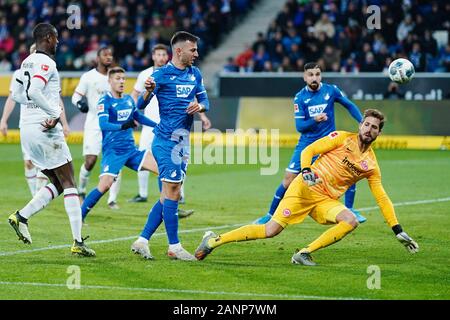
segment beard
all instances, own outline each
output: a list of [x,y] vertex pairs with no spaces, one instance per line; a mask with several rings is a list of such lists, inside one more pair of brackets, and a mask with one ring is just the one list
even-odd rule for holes
[[371,135],[367,136],[364,134],[363,136],[360,132],[359,137],[361,142],[366,145],[369,145],[376,140],[376,136],[374,139]]
[[319,83],[315,82],[310,83],[312,84],[308,84],[308,87],[312,90],[314,91],[318,89],[319,85]]

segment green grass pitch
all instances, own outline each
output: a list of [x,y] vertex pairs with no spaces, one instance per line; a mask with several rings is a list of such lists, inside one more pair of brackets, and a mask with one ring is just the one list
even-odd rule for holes
[[[301,224],[291,226],[277,237],[270,239],[230,244],[217,249],[206,260],[199,262],[170,261],[166,256],[167,240],[163,225],[151,240],[150,247],[156,261],[146,261],[130,252],[130,246],[143,227],[149,210],[157,196],[157,183],[153,176],[150,181],[150,202],[142,204],[127,203],[137,192],[136,174],[125,168],[119,199],[120,211],[108,210],[105,196],[87,218],[89,224],[83,231],[83,235],[90,235],[88,242],[97,253],[97,257],[92,259],[75,257],[70,254],[71,232],[61,196],[29,221],[33,242],[31,246],[20,243],[7,221],[8,215],[26,204],[30,197],[24,177],[19,145],[0,145],[0,271],[0,299],[284,299],[450,299],[450,278],[448,266],[450,259],[449,227],[450,223],[450,153],[446,151],[377,151],[385,188],[396,207],[396,213],[403,228],[420,244],[420,253],[411,256],[396,239],[380,213],[365,181],[359,182],[356,197],[356,208],[367,208],[362,212],[369,220],[337,244],[319,251],[313,255],[319,266],[311,268],[291,264],[290,259],[295,249],[304,246],[327,229],[308,218]],[[265,213],[291,155],[291,149],[280,149],[280,169],[277,175],[261,177],[258,165],[190,165],[186,186],[187,204],[180,207],[196,209],[195,215],[179,221],[180,238],[185,248],[193,252],[199,243],[205,230],[211,229],[219,233],[249,222]],[[371,265],[380,270],[380,289],[369,289],[367,283],[371,283]],[[71,145],[77,175],[81,162],[81,145]],[[81,289],[70,289],[66,283],[73,284],[73,270],[79,270]],[[89,190],[97,184],[98,164],[89,184]]]

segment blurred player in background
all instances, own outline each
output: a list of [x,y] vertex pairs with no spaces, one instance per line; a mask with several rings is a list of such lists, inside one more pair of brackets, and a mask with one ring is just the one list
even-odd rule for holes
[[[89,212],[99,200],[111,187],[124,165],[135,171],[144,170],[148,170],[157,174],[157,165],[151,153],[146,150],[138,150],[135,145],[133,134],[133,130],[136,121],[147,126],[154,127],[156,123],[145,116],[138,111],[134,101],[130,95],[124,94],[125,74],[124,68],[114,67],[108,71],[108,77],[111,90],[101,97],[97,105],[98,115],[98,120],[102,133],[102,151],[101,172],[98,186],[89,193],[82,205],[82,219],[84,220]],[[147,105],[141,97],[138,100],[138,107],[143,109]]]
[[[214,249],[219,246],[230,242],[269,238],[273,237],[280,233],[287,225],[301,223],[309,215],[317,222],[321,224],[335,224],[314,241],[294,254],[291,259],[292,263],[310,266],[317,265],[312,261],[311,253],[335,243],[339,241],[358,226],[358,221],[352,212],[338,200],[347,189],[358,181],[367,178],[371,191],[375,198],[387,223],[392,229],[398,241],[405,246],[409,252],[414,253],[418,251],[419,247],[417,243],[405,233],[397,220],[393,206],[381,183],[381,172],[371,145],[381,133],[384,123],[384,115],[376,109],[365,110],[364,119],[360,124],[358,133],[335,131],[311,144],[302,151],[301,156],[302,169],[301,175],[296,177],[289,187],[285,196],[281,201],[272,219],[264,225],[248,225],[218,236],[210,231],[206,232],[202,241],[195,253],[197,259],[202,260]],[[314,155],[320,155],[318,159],[312,164]]]
[[[259,224],[263,224],[270,220],[278,206],[290,184],[299,175],[301,166],[300,156],[303,149],[316,140],[325,136],[335,130],[334,103],[338,102],[345,107],[353,118],[359,123],[362,119],[362,115],[357,106],[348,99],[336,85],[332,85],[321,82],[321,71],[320,66],[316,63],[306,63],[304,69],[304,80],[307,84],[301,91],[297,93],[294,99],[294,109],[296,128],[301,134],[299,141],[296,147],[289,165],[286,169],[285,177],[277,189],[268,212],[266,215],[256,220],[254,223]],[[346,206],[352,211],[361,223],[367,220],[353,208],[355,196],[356,185],[352,185],[346,193],[345,201]]]
[[30,157],[32,163],[42,171],[51,182],[39,190],[25,207],[9,216],[9,222],[22,242],[31,244],[32,240],[28,228],[28,219],[33,215],[45,207],[60,194],[64,193],[64,206],[69,218],[74,242],[71,248],[71,253],[87,256],[95,256],[95,252],[84,244],[81,234],[82,225],[80,203],[78,193],[75,182],[71,155],[63,134],[62,126],[59,122],[62,111],[60,104],[60,80],[55,61],[50,57],[55,55],[58,42],[56,28],[50,24],[40,23],[33,29],[33,37],[36,44],[36,52],[30,55],[22,62],[18,78],[14,83],[12,94],[14,100],[27,106],[23,110],[20,135],[24,150]]
[[[99,98],[110,90],[107,75],[108,69],[113,65],[113,53],[111,47],[103,47],[98,50],[96,59],[97,67],[87,72],[81,76],[80,81],[72,97],[72,103],[82,112],[87,114],[84,128],[83,141],[83,155],[85,160],[80,169],[78,190],[82,199],[84,199],[90,174],[95,165],[102,148],[102,137],[97,116],[97,105]],[[110,191],[108,201],[108,207],[112,209],[119,209],[117,202],[117,197],[120,187],[121,175],[119,174]]]
[[[144,70],[139,74],[135,85],[132,94],[133,99],[137,102],[138,96],[145,91],[144,83],[156,69],[165,65],[169,59],[169,50],[167,46],[162,44],[157,44],[152,49],[152,59],[154,63],[154,66]],[[148,183],[149,171],[139,171],[138,176],[139,194],[128,201],[133,202],[147,202],[148,192]],[[153,128],[152,128],[143,125],[141,133],[139,147],[140,150],[149,150],[151,153],[151,145],[154,137]],[[152,120],[158,123],[160,121],[158,100],[155,95],[145,109],[145,115]],[[204,130],[211,128],[211,123],[204,113],[199,113]],[[179,219],[188,216],[194,212],[193,210],[182,210],[180,209],[178,213]],[[185,180],[182,185],[181,188],[181,194],[180,203],[185,203],[184,190]]]
[[189,139],[190,129],[194,118],[194,114],[204,112],[209,109],[209,102],[200,71],[193,64],[198,55],[197,43],[199,38],[185,31],[181,31],[174,34],[171,40],[172,54],[172,60],[166,65],[156,70],[145,83],[146,92],[142,95],[147,103],[156,95],[158,99],[161,119],[154,131],[155,135],[152,145],[152,152],[158,164],[159,177],[162,182],[162,191],[160,199],[155,203],[148,216],[147,222],[139,238],[132,244],[131,249],[148,260],[153,258],[148,247],[148,241],[159,226],[164,221],[169,242],[168,255],[171,259],[190,260],[195,260],[195,257],[183,248],[178,237],[178,209],[181,185],[186,172],[188,156],[186,150],[189,146]]
[[[44,186],[48,183],[48,178],[32,164],[30,157],[26,152],[21,143],[24,162],[24,167],[25,177],[32,196]],[[14,109],[16,102],[12,98],[12,90],[14,83],[12,82],[19,78],[20,69],[14,72],[10,84],[10,93],[7,98],[4,107],[2,116],[0,120],[0,131],[6,138],[8,129],[8,120]],[[60,104],[63,109],[60,118],[63,129],[64,136],[67,137],[71,131],[66,118],[62,99],[60,99]],[[21,104],[20,109],[19,130],[23,120],[22,117],[26,104]],[[30,55],[36,51],[35,46],[34,44],[30,46]]]

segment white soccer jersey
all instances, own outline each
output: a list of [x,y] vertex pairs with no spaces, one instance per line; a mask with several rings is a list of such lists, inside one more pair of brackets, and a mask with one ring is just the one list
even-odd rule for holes
[[[13,87],[14,81],[18,81],[15,79],[19,79],[20,81],[20,69],[19,69],[14,72],[12,77],[11,79],[10,88],[9,90],[12,94],[13,90]],[[25,109],[28,106],[25,104],[20,104],[20,113],[19,124],[19,128],[21,127],[23,120],[23,114],[26,112]]]
[[[144,111],[144,113],[147,117],[156,122],[159,123],[160,119],[159,112],[159,104],[156,96],[153,96],[149,103],[146,107]],[[145,82],[152,74],[154,70],[154,66],[146,69],[139,73],[137,80],[133,89],[141,93],[145,91]]]
[[74,91],[82,96],[86,96],[89,108],[86,119],[85,126],[85,130],[100,130],[97,114],[97,103],[100,97],[104,95],[106,91],[110,91],[110,86],[108,82],[108,76],[99,73],[95,68],[81,75],[80,81],[78,85]]
[[62,109],[60,105],[60,80],[55,61],[46,54],[41,52],[35,52],[27,57],[22,63],[17,75],[16,79],[21,81],[29,102],[21,111],[20,120],[21,118],[20,125],[33,124],[41,123],[52,116],[35,104],[28,96],[28,91],[30,84],[32,78],[38,78],[45,82],[45,86],[42,91],[42,93],[48,102],[55,114],[60,114]]

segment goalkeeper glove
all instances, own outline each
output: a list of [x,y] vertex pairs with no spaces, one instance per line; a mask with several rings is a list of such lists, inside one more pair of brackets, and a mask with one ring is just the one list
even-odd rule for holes
[[136,127],[136,125],[133,118],[131,119],[130,119],[126,122],[121,125],[121,130],[125,130],[127,129]]
[[79,101],[78,100],[77,105],[76,105],[80,112],[85,113],[87,113],[89,109],[89,108],[88,104],[86,100],[83,99]]
[[310,168],[303,168],[301,172],[302,174],[303,179],[307,184],[309,186],[313,186],[317,184],[322,182],[322,180],[313,172],[312,172]]
[[417,253],[419,250],[419,246],[407,233],[403,231],[400,225],[397,225],[392,228],[399,242],[404,245],[407,250],[411,253]]

